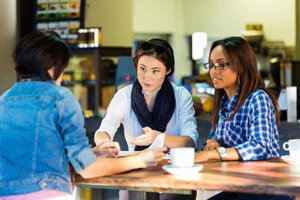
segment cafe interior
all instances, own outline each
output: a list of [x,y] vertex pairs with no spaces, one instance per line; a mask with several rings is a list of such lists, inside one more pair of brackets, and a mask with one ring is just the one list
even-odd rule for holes
[[[72,55],[68,68],[64,76],[62,85],[70,89],[81,105],[85,118],[87,133],[91,145],[94,146],[93,136],[105,114],[110,101],[117,90],[133,82],[137,78],[132,61],[138,42],[154,38],[161,38],[167,40],[173,47],[175,54],[176,70],[170,81],[176,84],[187,88],[192,95],[196,112],[197,126],[199,137],[198,145],[201,146],[207,137],[211,128],[211,113],[214,90],[209,76],[209,72],[203,68],[203,63],[208,62],[209,49],[212,42],[219,39],[231,36],[242,36],[249,42],[255,52],[259,71],[267,87],[273,89],[280,103],[281,113],[281,123],[278,127],[281,145],[289,139],[299,138],[300,100],[300,6],[299,0],[182,0],[81,0],[59,1],[25,0],[2,0],[0,4],[0,19],[2,23],[0,35],[0,59],[2,63],[0,67],[0,95],[9,88],[17,81],[11,56],[14,46],[21,37],[34,30],[53,30],[59,33],[69,44]],[[122,149],[127,150],[126,144],[121,126],[118,130],[114,140],[119,141]],[[74,6],[68,10],[64,10],[59,2],[66,2]],[[85,198],[81,190],[81,199],[97,199],[88,195],[85,189]],[[105,191],[106,199],[114,199],[114,193]],[[288,96],[286,91],[292,88],[296,95]],[[197,199],[205,199],[205,193],[202,198],[199,192]],[[288,153],[282,149],[281,155]]]

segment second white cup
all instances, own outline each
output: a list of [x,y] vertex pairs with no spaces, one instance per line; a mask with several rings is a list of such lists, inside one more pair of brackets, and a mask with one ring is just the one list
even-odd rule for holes
[[170,154],[172,166],[177,167],[193,167],[194,163],[195,149],[192,147],[180,147],[176,148],[171,148],[170,150]]
[[289,139],[287,143],[286,141],[283,145],[284,150],[289,151],[291,159],[293,159],[293,160],[298,162],[299,161],[300,163],[300,139],[291,139],[290,141]]

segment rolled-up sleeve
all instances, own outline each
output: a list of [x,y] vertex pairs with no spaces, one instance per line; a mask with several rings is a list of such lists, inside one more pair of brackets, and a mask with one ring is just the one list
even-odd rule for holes
[[70,156],[69,159],[73,166],[76,172],[78,172],[84,169],[90,165],[94,162],[95,162],[97,158],[95,154],[93,153],[91,149],[87,148],[86,148],[82,150],[76,155]]
[[86,131],[84,127],[84,120],[81,108],[79,104],[75,98],[72,94],[68,94],[66,98],[59,102],[60,118],[61,133],[62,133],[64,145],[67,152],[67,155],[69,160],[73,166],[76,172],[78,172],[84,169],[96,161],[97,157],[93,152],[86,136]]

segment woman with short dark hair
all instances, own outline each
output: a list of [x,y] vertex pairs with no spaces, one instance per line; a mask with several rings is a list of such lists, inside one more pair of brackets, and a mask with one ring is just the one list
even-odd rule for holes
[[[20,41],[18,45],[15,49],[13,53],[13,57],[16,64],[15,69],[18,75],[19,79],[30,77],[39,77],[43,81],[52,80],[52,79],[56,80],[59,76],[65,69],[69,62],[70,56],[70,52],[67,46],[63,41],[59,39],[59,35],[55,32],[37,32],[34,34],[29,34],[24,37],[22,41]],[[53,66],[53,78],[49,75],[48,70]]]
[[[84,126],[84,119],[80,105],[71,92],[66,88],[60,86],[64,72],[69,62],[70,54],[67,44],[54,32],[41,32],[37,31],[27,35],[18,43],[13,54],[16,65],[16,70],[20,81],[0,96],[0,199],[11,200],[21,199],[26,200],[39,200],[63,195],[65,199],[69,199],[71,191],[71,181],[69,169],[69,161],[79,174],[86,178],[109,175],[134,169],[156,165],[162,159],[164,148],[153,150],[143,151],[137,155],[115,159],[99,157],[95,155],[108,156],[105,152],[100,150],[101,145],[93,149],[89,145]],[[106,146],[112,146],[112,143],[106,143]]]

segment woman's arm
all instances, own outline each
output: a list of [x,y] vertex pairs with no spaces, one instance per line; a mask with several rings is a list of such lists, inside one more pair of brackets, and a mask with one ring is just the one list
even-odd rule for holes
[[176,102],[176,123],[178,123],[179,127],[179,136],[175,136],[170,134],[166,134],[165,139],[165,145],[170,148],[187,146],[189,147],[193,147],[198,148],[197,146],[197,142],[199,135],[197,131],[197,123],[195,117],[194,118],[195,112],[191,94],[183,87],[177,87],[174,91],[176,90],[175,94]]
[[[198,135],[196,121],[194,117],[195,112],[193,106],[192,99],[190,93],[184,88],[175,88],[176,108],[176,117],[174,114],[173,116],[178,124],[179,128],[178,133],[179,131],[179,136],[171,135],[173,133],[165,134],[164,146],[170,148],[187,146],[192,147],[196,147],[197,140],[199,136]],[[143,128],[144,133],[133,140],[131,144],[135,145],[146,146],[152,144],[155,139],[158,135],[163,133],[152,129],[148,127]]]
[[111,139],[108,133],[104,131],[100,131],[96,133],[94,139],[96,145],[98,145],[102,143],[104,141],[111,141]]
[[[195,162],[203,162],[211,160],[222,160],[219,154],[215,148],[214,150],[202,151],[197,152],[195,155]],[[234,148],[226,148],[227,150],[227,155],[225,160],[241,160],[241,157],[238,151]]]
[[97,177],[110,175],[123,172],[128,171],[133,169],[144,168],[157,165],[158,162],[162,160],[162,157],[166,155],[165,154],[166,148],[159,148],[161,149],[149,150],[145,150],[138,154],[130,156],[118,158],[108,158],[98,157],[96,161],[89,166],[83,170],[82,169],[79,173],[82,177],[87,178]]
[[248,115],[250,119],[248,133],[247,137],[247,141],[241,144],[234,146],[239,152],[241,156],[244,161],[249,160],[258,160],[267,159],[273,156],[279,156],[279,144],[278,133],[275,115],[275,110],[271,101],[267,94],[261,91],[256,91],[252,97],[251,96],[249,107],[250,111]]
[[115,133],[120,125],[122,118],[124,117],[127,104],[126,88],[122,88],[124,89],[118,91],[114,96],[108,107],[107,112],[105,117],[101,122],[101,124],[99,128],[96,132],[94,138],[95,143],[97,146],[93,149],[96,154],[98,155],[111,157],[115,157],[119,154],[120,150],[120,146],[118,142],[113,142],[112,139],[113,138]]
[[[243,141],[237,144],[232,146],[233,152],[232,150],[228,151],[228,160],[233,160],[241,159],[245,161],[248,160],[256,160],[267,159],[271,156],[276,156],[276,149],[278,141],[278,136],[276,140],[277,131],[276,127],[276,121],[273,109],[272,104],[266,94],[259,93],[255,95],[250,98],[250,104],[247,105],[247,109],[245,109],[243,115],[248,117],[248,123],[244,126],[233,124],[227,123],[226,122],[222,128],[222,134],[229,136],[241,137],[243,133]],[[200,162],[207,160],[216,159],[215,155],[216,151],[214,152],[209,151],[207,152],[200,152],[196,160]],[[204,150],[211,150],[219,145],[215,141],[211,144],[207,143]],[[237,115],[241,113],[237,113]]]
[[[192,139],[188,136],[175,136],[167,134],[165,134],[164,146],[169,147],[167,148],[181,147],[186,146],[190,147],[194,147],[195,145],[195,144]],[[139,136],[132,141],[131,140],[131,144],[135,145],[146,146],[152,144],[155,139],[159,134],[163,134],[162,132],[156,131],[148,127],[144,127],[146,128],[143,128],[144,132],[144,134]]]

